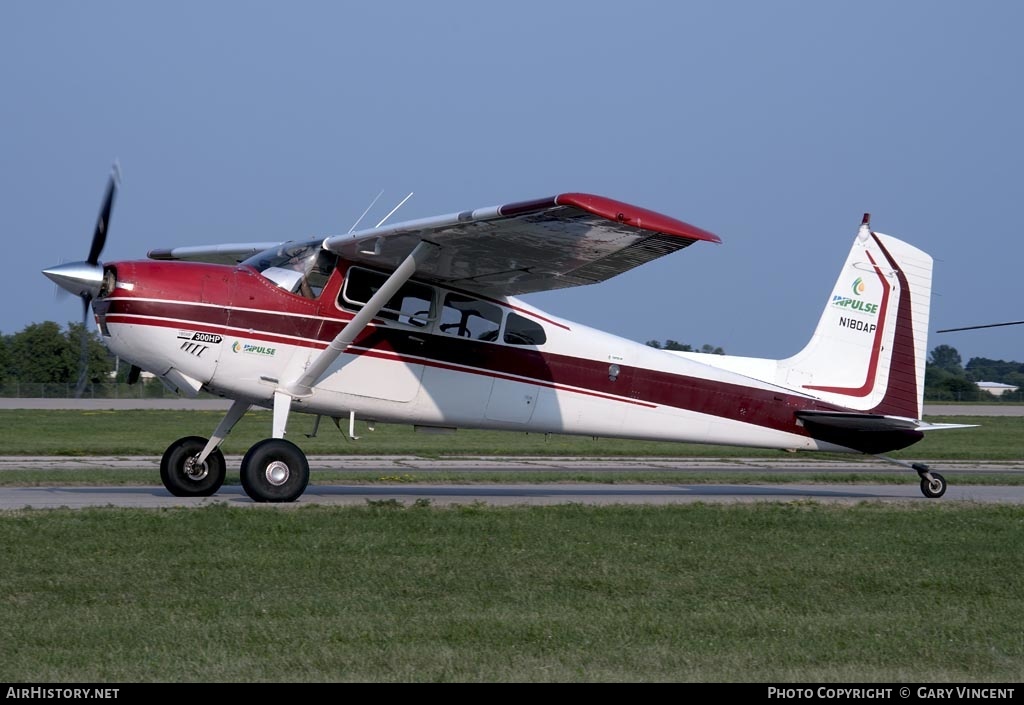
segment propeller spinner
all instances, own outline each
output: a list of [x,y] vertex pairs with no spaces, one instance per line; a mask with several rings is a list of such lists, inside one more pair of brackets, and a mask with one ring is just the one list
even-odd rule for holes
[[99,293],[103,278],[103,267],[99,259],[106,241],[114,200],[120,181],[120,170],[115,162],[111,172],[101,210],[96,224],[88,256],[85,261],[62,264],[43,270],[43,274],[62,288],[81,298],[83,304],[82,319],[82,349],[80,361],[80,372],[76,388],[76,397],[80,396],[87,380],[88,330],[88,314],[91,301]]

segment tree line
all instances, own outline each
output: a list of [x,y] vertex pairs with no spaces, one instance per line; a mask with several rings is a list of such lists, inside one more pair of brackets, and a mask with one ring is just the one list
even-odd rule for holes
[[80,373],[83,347],[83,333],[85,337],[85,359],[87,366],[87,381],[94,384],[112,381],[112,376],[117,363],[114,357],[99,340],[97,333],[85,330],[82,323],[69,323],[65,329],[55,322],[48,321],[29,325],[19,333],[0,335],[0,383],[18,382],[48,384],[72,384],[77,381]]
[[[82,323],[70,323],[64,328],[52,321],[28,325],[19,333],[0,335],[0,383],[6,388],[15,383],[73,385],[78,379],[81,367],[83,332],[85,336],[85,359],[87,363],[87,381],[93,385],[125,381],[128,372],[127,365],[119,365],[114,356],[104,347],[95,331],[84,330]],[[1021,401],[1024,397],[1024,363],[983,358],[971,358],[965,366],[958,351],[949,345],[939,345],[929,353],[926,369],[925,398],[930,401]],[[659,349],[725,355],[722,347],[706,344],[698,348],[670,339],[664,341],[648,340],[646,345]],[[977,387],[980,381],[998,382],[1019,387],[1018,391],[1000,396],[995,396]]]
[[722,347],[705,344],[698,349],[671,339],[668,339],[663,342],[656,340],[648,340],[645,344],[650,347],[663,350],[671,351],[694,352],[709,354],[725,355],[725,351]]
[[[1009,401],[1016,402],[1024,400],[1024,363],[991,359],[979,357],[971,358],[965,366],[958,351],[950,345],[939,345],[930,352],[926,369],[925,398],[932,401]],[[995,382],[1017,386],[1018,390],[997,396],[979,388],[978,382]]]

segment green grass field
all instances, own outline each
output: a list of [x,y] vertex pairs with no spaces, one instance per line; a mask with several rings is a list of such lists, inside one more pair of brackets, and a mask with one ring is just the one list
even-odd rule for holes
[[[325,420],[317,438],[307,439],[304,434],[312,430],[313,416],[294,415],[289,436],[309,454],[392,454],[434,457],[456,455],[663,456],[702,457],[780,457],[780,451],[660,442],[647,442],[511,432],[461,430],[453,434],[417,434],[408,426],[379,424],[372,433],[359,423],[360,440],[350,441]],[[132,411],[0,410],[0,455],[161,455],[170,443],[180,437],[190,435],[208,436],[223,416],[220,412],[136,410]],[[1024,460],[1024,417],[932,417],[928,421],[979,424],[978,428],[930,432],[920,443],[891,455],[904,458]],[[270,435],[270,412],[253,412],[244,417],[223,444],[225,454],[242,454],[254,443]]]
[[859,682],[1020,681],[1024,676],[1024,508],[929,504],[919,508],[872,505],[837,507],[799,503],[744,506],[463,508],[395,507],[384,503],[360,508],[137,510],[28,511],[0,514],[0,645],[0,681],[64,682],[209,681],[678,681]]
[[[656,507],[431,507],[382,501],[351,507],[56,510],[0,512],[0,682],[272,681],[508,681],[1015,682],[1024,677],[1024,550],[1024,508],[951,504],[829,506],[806,502]],[[210,433],[219,413],[0,411],[0,455],[157,455],[178,436]],[[346,441],[332,428],[317,439],[297,438],[308,454],[532,455],[758,457],[758,450],[460,431],[454,436],[420,435],[404,427],[382,426],[358,442]],[[913,459],[1024,459],[1021,419],[973,418],[983,427],[933,435],[902,454]],[[100,484],[157,484],[151,470],[3,471],[5,484],[63,484],[71,476]],[[537,481],[529,474],[404,473],[395,477],[317,470],[314,482]],[[242,422],[226,443],[226,453],[239,453],[266,435],[269,419],[256,413]],[[679,475],[649,471],[577,473],[576,481],[679,481]],[[917,482],[912,473],[824,475],[822,481]],[[751,471],[711,482],[764,481],[765,474]],[[970,481],[1018,482],[1020,477],[972,477]]]
[[[831,457],[847,463],[862,460],[865,456],[810,453],[796,456],[778,451],[728,447],[507,432],[463,430],[445,435],[415,433],[411,427],[379,424],[373,432],[359,425],[360,440],[350,441],[329,423],[322,423],[319,436],[310,440],[304,434],[312,430],[312,417],[296,416],[291,436],[309,455],[405,455],[430,458],[466,456],[538,456],[607,457],[612,467],[617,457],[663,458],[692,457],[715,459],[745,458],[779,460],[797,457],[826,461]],[[131,455],[159,456],[170,441],[186,435],[208,433],[221,418],[219,412],[131,411],[70,411],[0,410],[0,423],[6,432],[0,437],[0,455],[50,456]],[[639,469],[592,472],[566,471],[490,471],[486,472],[416,471],[389,473],[345,470],[342,460],[334,470],[313,470],[310,481],[315,484],[419,482],[452,483],[495,482],[610,482],[693,483],[820,482],[917,484],[916,474],[896,468],[886,473],[870,467],[845,474],[768,472],[753,466],[748,472],[715,472]],[[942,468],[941,460],[1024,461],[1024,419],[1009,417],[948,417],[931,421],[980,424],[975,428],[930,433],[922,442],[892,456],[929,461],[954,484],[1024,484],[1024,470],[994,473],[958,472]],[[7,469],[0,473],[0,486],[107,485],[152,485],[160,483],[153,469],[113,470],[78,466],[73,469]],[[240,454],[268,433],[269,413],[260,412],[247,416],[223,444],[226,454]],[[229,465],[228,484],[238,484],[237,467]]]

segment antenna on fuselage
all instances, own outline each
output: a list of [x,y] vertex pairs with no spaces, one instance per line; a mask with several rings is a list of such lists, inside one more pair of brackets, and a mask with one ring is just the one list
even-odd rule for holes
[[381,189],[375,198],[371,202],[363,212],[357,220],[349,230],[347,234],[349,234],[353,232],[362,220],[383,194],[385,189]]
[[380,221],[373,227],[379,228],[384,222],[412,197],[413,192],[411,192],[400,202]]

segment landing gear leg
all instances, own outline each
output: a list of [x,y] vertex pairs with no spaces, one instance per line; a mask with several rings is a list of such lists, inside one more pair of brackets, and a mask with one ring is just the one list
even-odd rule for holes
[[241,466],[240,478],[245,493],[256,502],[293,502],[306,490],[309,478],[309,468],[306,456],[296,445],[284,439],[285,431],[292,401],[292,396],[279,391],[274,394],[273,421],[273,437],[262,441],[251,447],[244,457]]
[[921,490],[925,497],[932,499],[939,498],[945,494],[947,487],[947,483],[945,479],[941,474],[931,471],[928,465],[921,463],[909,463],[886,456],[882,455],[877,455],[877,457],[891,463],[912,469],[916,472],[921,479],[920,486]]

